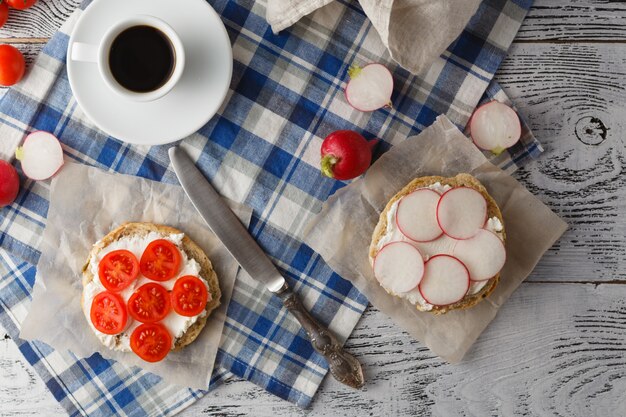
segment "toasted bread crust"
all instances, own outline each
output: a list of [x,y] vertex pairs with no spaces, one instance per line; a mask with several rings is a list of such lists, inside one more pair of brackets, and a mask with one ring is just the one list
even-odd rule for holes
[[[207,314],[199,319],[191,326],[187,330],[183,335],[175,340],[174,351],[178,351],[195,340],[205,325],[210,313],[220,305],[221,292],[217,275],[214,270],[211,262],[207,256],[201,248],[185,234],[182,240],[182,248],[189,258],[197,261],[200,266],[200,279],[204,279],[208,285],[211,298],[206,307]],[[129,222],[123,224],[109,233],[101,239],[97,245],[94,245],[88,256],[86,264],[82,267],[82,283],[84,287],[95,278],[90,271],[90,260],[96,254],[111,243],[120,239],[126,236],[144,236],[151,232],[156,232],[165,235],[184,233],[176,228],[163,225],[159,225],[151,223]],[[81,305],[84,311],[84,301],[81,296]]]
[[[379,221],[373,232],[371,244],[369,250],[370,263],[372,263],[378,251],[377,247],[380,240],[384,235],[387,228],[387,216],[388,212],[394,203],[403,197],[418,189],[427,187],[438,182],[443,185],[448,185],[454,188],[459,187],[467,187],[472,188],[480,192],[487,202],[487,206],[488,218],[497,217],[503,225],[503,229],[501,235],[504,241],[505,236],[504,223],[501,212],[495,201],[489,194],[484,186],[474,177],[468,174],[459,174],[454,177],[428,176],[414,179],[390,199],[380,216]],[[432,310],[426,310],[416,303],[416,308],[421,311],[428,311],[434,314],[442,314],[452,310],[469,308],[475,305],[494,291],[500,279],[500,274],[498,273],[488,281],[488,282],[478,293],[467,296],[458,302],[447,306],[433,306]]]

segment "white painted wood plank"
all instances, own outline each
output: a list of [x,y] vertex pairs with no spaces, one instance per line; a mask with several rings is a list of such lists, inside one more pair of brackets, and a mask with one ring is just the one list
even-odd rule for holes
[[34,370],[21,354],[16,345],[5,333],[0,325],[0,416],[7,417],[15,417],[22,416],[27,417],[34,416],[49,417],[66,415],[65,411],[53,397]]
[[0,38],[48,38],[54,34],[61,25],[81,3],[81,0],[38,0],[36,4],[29,9],[25,10],[17,10],[11,9],[9,13],[9,18],[6,23],[0,30]]
[[531,9],[516,39],[519,41],[555,40],[568,42],[585,39],[614,41],[626,39],[626,3],[622,1],[592,0],[535,0]]
[[[393,325],[386,316],[376,311],[368,311],[349,341],[348,346],[364,364],[368,384],[362,391],[353,391],[327,378],[310,409],[304,411],[267,393],[247,382],[231,382],[219,388],[182,413],[183,417],[203,415],[276,417],[305,415],[326,416],[402,416],[429,415],[450,417],[459,416],[515,415],[585,417],[624,417],[626,410],[626,285],[536,284],[522,285],[470,352],[464,362],[458,365],[448,365],[433,357],[429,351]],[[0,342],[2,357],[0,369],[0,416],[15,416],[25,410],[53,415],[59,410],[51,396],[25,363],[9,340]],[[8,387],[16,387],[19,395]]]
[[[548,40],[570,41],[580,39],[606,40],[610,41],[626,39],[626,3],[619,1],[595,0],[536,0],[518,35],[517,40],[525,41]],[[50,37],[80,3],[80,0],[38,0],[37,4],[27,11],[13,11],[8,22],[0,31],[0,38],[45,38]]]
[[530,190],[563,217],[570,225],[570,229],[561,240],[544,258],[536,270],[533,279],[568,281],[601,281],[626,280],[626,177],[626,142],[623,137],[626,126],[626,44],[515,44],[496,77],[528,121],[535,134],[544,145],[546,152],[537,160],[523,168],[516,175]]

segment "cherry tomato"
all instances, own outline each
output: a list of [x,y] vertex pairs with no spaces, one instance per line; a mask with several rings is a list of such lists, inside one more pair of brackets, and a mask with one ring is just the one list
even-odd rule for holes
[[124,330],[127,322],[127,312],[122,298],[117,294],[107,291],[103,291],[95,296],[92,302],[90,313],[90,318],[95,328],[99,331],[106,334],[113,335],[120,333]]
[[25,71],[25,61],[21,52],[16,48],[11,45],[5,44],[0,46],[0,85],[5,86],[10,86],[15,84],[21,80]]
[[134,319],[144,323],[152,323],[160,321],[167,316],[171,309],[171,305],[170,296],[167,290],[159,284],[155,283],[149,283],[141,286],[132,294],[128,301],[128,307],[129,313]]
[[177,275],[181,261],[181,256],[177,247],[172,243],[164,239],[159,239],[150,243],[142,255],[140,262],[140,270],[143,275],[150,279],[157,281],[166,281]]
[[19,177],[14,167],[6,161],[0,160],[0,208],[10,204],[14,201],[19,191]]
[[157,362],[165,358],[171,349],[172,345],[172,338],[167,329],[162,324],[156,323],[150,323],[148,324],[142,324],[135,329],[131,335],[130,340],[130,346],[133,352],[146,362]]
[[208,293],[203,281],[196,277],[192,276],[183,276],[177,280],[171,292],[172,302],[172,306],[175,312],[183,316],[191,317],[199,314],[205,309],[208,299]]
[[9,10],[7,3],[3,1],[1,2],[0,3],[0,27],[2,27],[6,22],[8,18]]
[[37,0],[3,0],[3,2],[5,2],[11,7],[17,9],[25,9],[29,8],[35,4]]
[[127,250],[115,250],[105,255],[99,264],[98,270],[101,283],[108,290],[118,292],[126,288],[135,280],[139,273],[139,264],[134,254]]

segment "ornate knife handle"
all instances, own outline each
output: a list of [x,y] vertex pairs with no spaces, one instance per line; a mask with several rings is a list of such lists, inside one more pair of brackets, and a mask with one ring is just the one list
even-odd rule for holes
[[331,373],[335,379],[344,384],[353,388],[361,388],[364,384],[364,378],[361,366],[357,359],[349,353],[345,352],[333,334],[323,326],[318,323],[304,307],[295,293],[293,293],[289,286],[285,283],[281,289],[275,293],[283,302],[284,306],[292,313],[302,326],[306,332],[314,349],[325,357],[329,365]]

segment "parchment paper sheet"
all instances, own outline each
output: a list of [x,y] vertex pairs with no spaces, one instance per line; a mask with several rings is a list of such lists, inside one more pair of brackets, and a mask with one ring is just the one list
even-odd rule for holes
[[[452,363],[460,361],[473,343],[495,316],[498,310],[511,294],[532,271],[541,257],[566,230],[567,224],[516,181],[487,161],[485,157],[445,116],[440,116],[435,123],[421,133],[394,147],[380,158],[368,171],[365,177],[340,190],[327,201],[321,212],[312,219],[305,229],[305,242],[321,255],[333,270],[353,283],[375,306],[443,359]],[[390,295],[380,286],[373,275],[368,259],[368,251],[372,234],[381,213],[390,198],[414,178],[429,175],[453,176],[459,173],[471,173],[482,182],[499,205],[503,214],[506,233],[507,261],[501,273],[501,281],[493,293],[475,307],[463,310],[456,310],[437,316],[427,312],[420,312],[409,302]]]
[[[59,350],[68,350],[80,357],[89,357],[95,352],[130,366],[137,366],[160,376],[172,384],[199,389],[207,389],[221,337],[227,308],[239,266],[208,228],[187,198],[181,187],[120,174],[110,174],[96,168],[70,163],[65,165],[51,183],[50,202],[47,222],[40,247],[41,255],[38,265],[32,305],[21,330],[20,337],[29,340],[40,340]],[[152,364],[143,361],[134,354],[112,351],[101,345],[91,330],[81,309],[80,301],[82,292],[81,271],[92,245],[115,227],[127,221],[146,221],[173,226],[184,232],[202,248],[210,259],[217,273],[222,293],[221,306],[211,314],[204,329],[195,341],[181,351],[170,353],[163,361]],[[251,209],[232,203],[232,207],[244,224],[249,224]]]

